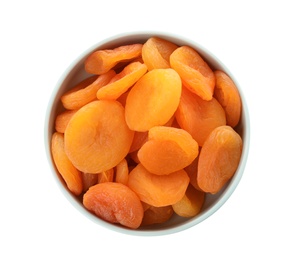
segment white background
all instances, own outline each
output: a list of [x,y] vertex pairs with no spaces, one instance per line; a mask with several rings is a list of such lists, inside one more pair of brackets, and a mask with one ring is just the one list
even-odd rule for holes
[[[159,1],[113,1],[1,1],[0,8],[0,69],[1,73],[0,82],[0,154],[1,158],[0,199],[0,259],[90,259],[106,257],[110,259],[170,259],[268,259],[295,259],[295,215],[294,176],[295,140],[294,125],[295,49],[294,31],[295,21],[293,1],[204,1]],[[44,117],[49,98],[60,76],[70,63],[86,49],[104,38],[128,31],[155,30],[174,33],[190,38],[209,49],[229,68],[242,87],[248,103],[251,120],[251,143],[248,161],[242,180],[232,196],[218,212],[200,224],[190,229],[173,235],[156,237],[136,237],[123,235],[96,225],[77,212],[62,194],[49,169],[44,149]]]

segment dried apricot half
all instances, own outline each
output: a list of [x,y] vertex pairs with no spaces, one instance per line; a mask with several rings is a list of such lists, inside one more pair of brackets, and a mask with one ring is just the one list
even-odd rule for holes
[[186,190],[189,183],[189,178],[187,174],[184,170],[177,171],[172,173],[168,175],[156,175],[151,173],[144,168],[142,164],[139,164],[130,172],[128,180],[128,186],[139,196],[140,200],[148,204],[156,207],[160,207],[174,204],[180,200],[184,195]]
[[142,132],[148,131],[152,127],[158,125],[163,125],[168,122],[173,115],[177,108],[180,100],[182,84],[179,75],[172,69],[155,69],[148,72],[138,80],[128,94],[125,107],[125,115],[127,124],[131,130]]
[[93,74],[102,74],[107,72],[120,62],[124,62],[130,60],[131,60],[140,56],[142,52],[142,44],[129,44],[131,45],[126,45],[111,49],[98,50],[89,55],[85,61],[85,68],[86,72]]
[[169,206],[159,207],[149,206],[144,212],[144,216],[142,221],[141,226],[145,226],[154,224],[158,224],[163,223],[169,220],[172,216],[174,212],[172,207],[170,204]]
[[240,97],[239,92],[235,84],[229,76],[222,71],[218,70],[214,72],[216,80],[216,84],[214,93],[214,97],[217,99],[224,109],[226,116],[227,125],[234,127],[239,123],[241,112],[241,101]]
[[185,88],[183,88],[180,103],[177,110],[175,114],[176,119],[178,123],[184,130],[188,131],[197,142],[202,147],[207,137],[213,129],[217,127],[222,125],[226,125],[226,118],[225,113],[222,107],[217,100],[213,98],[209,101],[205,101],[195,94],[191,92]]
[[83,205],[90,211],[102,219],[111,223],[119,223],[124,226],[134,229],[138,228],[142,222],[143,216],[143,208],[141,202],[138,197],[131,189],[124,185],[120,183],[112,182],[104,182],[90,187],[88,191],[84,194],[83,199]]
[[51,145],[51,149],[54,162],[58,171],[64,180],[68,188],[72,193],[76,195],[80,195],[83,189],[82,178],[81,172],[74,167],[72,163],[67,156],[64,149],[64,135],[61,133],[55,132],[52,137]]
[[[94,76],[96,79],[92,83],[91,81],[93,77],[91,77],[87,79],[80,84],[81,87],[83,82],[86,86],[77,89],[75,88],[70,90],[63,95],[62,94],[61,100],[63,105],[66,109],[73,110],[81,108],[83,106],[88,103],[95,100],[97,91],[105,85],[114,77],[116,73],[112,70],[111,70],[106,73],[99,76]],[[91,83],[87,85],[86,84],[86,82],[91,82]]]
[[186,130],[180,129],[172,127],[160,126],[156,126],[149,129],[148,141],[139,149],[138,154],[138,159],[146,169],[152,173],[160,175],[165,175],[182,169],[186,167],[192,163],[194,159],[198,156],[199,149],[198,144]]
[[83,172],[92,173],[101,173],[114,167],[128,154],[133,138],[134,132],[129,129],[125,121],[125,115],[123,106],[119,102],[115,101],[100,100],[91,102],[79,109],[69,122],[65,132],[65,151],[69,158],[76,168]]
[[103,99],[114,100],[118,98],[138,81],[138,79],[144,75],[146,73],[147,69],[146,65],[139,62],[133,62],[124,67],[124,68],[120,73],[113,77],[109,83],[97,91],[96,96],[99,99]]
[[230,126],[220,126],[213,130],[208,137],[203,146],[199,156],[197,181],[199,188],[206,192],[214,194],[218,192],[233,176],[238,166],[241,157],[242,149],[242,140],[238,133],[233,130]]
[[170,64],[172,68],[176,70],[179,74],[185,86],[191,91],[199,96],[205,100],[211,100],[213,95],[215,83],[215,78],[214,74],[212,70],[209,66],[203,59],[196,50],[188,46],[181,46],[174,51],[170,56]]
[[158,37],[151,37],[143,44],[142,51],[142,57],[144,62],[147,66],[148,70],[164,68],[170,68],[170,56],[173,51],[179,47],[175,44],[171,42]]
[[205,200],[205,192],[197,190],[191,185],[189,185],[183,198],[175,204],[172,205],[174,212],[178,215],[182,217],[187,217],[187,218],[195,216],[200,212],[202,207]]

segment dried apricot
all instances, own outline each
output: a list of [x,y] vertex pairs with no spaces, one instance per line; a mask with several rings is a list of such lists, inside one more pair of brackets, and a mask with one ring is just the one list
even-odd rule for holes
[[158,125],[165,125],[173,115],[177,108],[180,100],[182,86],[180,76],[172,69],[154,69],[154,70],[147,72],[144,76],[139,79],[130,91],[127,97],[125,111],[126,122],[130,129],[141,132],[147,131],[152,127]]
[[128,154],[133,138],[134,132],[129,129],[125,121],[125,115],[123,106],[119,102],[115,101],[100,100],[91,102],[79,109],[69,122],[65,132],[65,150],[69,158],[77,169],[83,172],[92,173],[99,173],[114,167]]
[[214,97],[217,99],[224,109],[226,116],[227,125],[234,127],[239,123],[241,112],[241,101],[240,97],[239,92],[235,84],[229,76],[222,71],[218,70],[214,72],[216,80],[216,84],[214,93]]
[[112,49],[98,50],[89,55],[85,61],[85,68],[86,72],[93,74],[102,74],[107,72],[120,62],[124,62],[130,60],[131,60],[140,56],[142,52],[142,44],[129,44],[131,45],[126,45],[122,46]]
[[173,51],[179,47],[175,44],[171,42],[158,37],[151,37],[143,44],[142,51],[142,57],[145,64],[146,64],[149,71],[153,69],[161,69],[170,68],[170,61],[169,63],[170,56]]
[[115,181],[121,183],[125,185],[127,185],[128,181],[129,170],[127,160],[124,158],[116,167],[116,174]]
[[205,193],[196,189],[191,185],[189,185],[187,189],[185,194],[181,200],[171,206],[176,214],[182,217],[186,217],[187,218],[196,216],[201,210],[202,207],[205,199]]
[[82,173],[83,189],[84,193],[85,192],[92,186],[96,185],[98,182],[98,176],[97,174],[83,173]]
[[81,172],[75,168],[67,156],[64,149],[64,135],[61,133],[55,132],[52,137],[51,145],[51,149],[54,162],[57,169],[60,174],[64,180],[68,188],[72,193],[76,195],[80,195],[83,189],[82,178]]
[[[72,89],[67,92],[63,95],[62,94],[61,100],[63,105],[66,109],[73,110],[78,109],[96,99],[96,94],[98,90],[104,86],[115,76],[115,72],[112,70],[108,72],[99,76],[94,76],[95,80],[92,82],[93,76],[89,78],[91,79],[86,79],[83,83],[83,88]],[[86,82],[91,82],[87,85],[86,86]]]
[[196,50],[188,46],[181,46],[174,51],[170,56],[170,64],[172,68],[176,70],[179,74],[185,86],[191,91],[199,96],[204,100],[211,100],[213,95],[215,83],[215,78],[214,74],[212,70],[209,66],[203,59]]
[[[190,183],[195,189],[200,190],[202,190],[198,187],[197,180],[198,168],[198,164],[199,156],[191,163],[191,164],[184,169],[187,173],[190,179]],[[200,153],[201,149],[199,149],[199,155]]]
[[147,69],[146,65],[139,62],[133,62],[124,67],[124,68],[120,73],[113,77],[109,83],[103,87],[98,90],[96,96],[99,99],[103,99],[114,100],[118,98],[119,97],[137,82],[139,78],[140,78],[146,73]]
[[112,167],[111,169],[104,171],[96,175],[98,175],[98,183],[109,182],[113,182],[114,178],[114,170]]
[[68,123],[72,117],[77,111],[78,110],[67,110],[57,115],[55,122],[55,130],[60,133],[64,133],[66,128],[68,124]]
[[128,186],[137,194],[141,201],[156,207],[160,207],[174,204],[180,200],[184,195],[186,190],[189,183],[189,178],[187,174],[184,170],[177,171],[172,173],[168,175],[156,175],[151,173],[144,168],[142,164],[139,164],[130,172],[128,180]]
[[172,216],[174,212],[172,207],[171,205],[167,205],[169,206],[159,207],[149,206],[144,212],[143,220],[142,221],[141,226],[145,226],[154,224],[158,224],[163,223],[169,220]]
[[138,197],[131,189],[124,185],[120,183],[110,182],[104,182],[91,187],[89,189],[83,196],[83,205],[90,211],[102,219],[111,223],[119,223],[124,226],[134,229],[138,228],[142,222],[143,216],[143,208],[141,203]]
[[156,126],[149,129],[148,140],[139,150],[138,153],[138,158],[141,163],[149,172],[160,175],[165,175],[182,169],[192,163],[192,162],[198,155],[198,144],[186,130],[171,127],[161,126]]
[[130,148],[129,154],[130,153],[131,153],[135,151],[139,150],[139,148],[141,148],[144,143],[148,140],[148,131],[144,132],[139,132],[135,131],[134,134],[134,136],[132,144]]
[[178,123],[184,130],[188,131],[197,142],[202,147],[207,137],[213,129],[217,127],[222,125],[226,125],[226,120],[225,113],[222,107],[217,100],[213,98],[209,101],[205,101],[196,95],[185,88],[183,88],[180,103],[177,110],[175,114],[176,119]]
[[234,174],[239,164],[240,159],[242,150],[242,140],[238,133],[237,133],[229,126],[220,126],[213,130],[208,137],[203,146],[199,156],[198,169],[197,181],[198,185],[203,191],[208,192],[214,194],[218,192],[231,178]]

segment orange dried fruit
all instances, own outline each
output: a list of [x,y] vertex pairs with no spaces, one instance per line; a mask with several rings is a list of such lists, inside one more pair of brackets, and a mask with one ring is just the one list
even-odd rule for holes
[[[70,90],[64,94],[62,95],[61,100],[63,105],[66,109],[73,110],[78,109],[90,102],[96,100],[96,94],[98,90],[104,86],[114,77],[116,73],[112,70],[108,72],[99,76],[90,77],[90,78],[85,80],[80,83],[79,87]],[[96,79],[93,81],[91,80]]]
[[[197,180],[198,168],[198,164],[199,156],[191,163],[191,164],[184,169],[187,173],[190,179],[190,183],[195,189],[200,190],[202,190],[198,187]],[[201,149],[199,149],[199,155],[200,153]]]
[[51,150],[53,158],[53,160],[58,171],[62,177],[66,184],[68,188],[72,193],[76,195],[80,195],[83,189],[82,178],[81,172],[74,167],[72,163],[67,156],[64,149],[64,135],[61,133],[56,132],[52,135],[51,146]]
[[178,74],[173,69],[154,69],[154,70],[147,72],[144,76],[139,79],[130,91],[127,97],[125,109],[125,115],[127,124],[131,130],[142,132],[148,131],[152,127],[158,125],[165,125],[173,115],[177,108],[180,100],[181,90],[181,80]]
[[232,126],[230,127],[235,127],[239,122],[241,114],[241,101],[239,92],[235,84],[229,76],[222,71],[218,70],[214,72],[216,80],[216,84],[214,93],[214,97],[217,99],[224,109],[226,116],[227,125]]
[[83,204],[88,210],[92,212],[100,218],[108,222],[113,223],[119,223],[124,226],[134,229],[138,228],[142,222],[143,216],[143,208],[141,203],[138,197],[131,189],[124,185],[120,183],[110,182],[104,182],[91,187],[89,189],[83,196]]
[[98,182],[98,176],[97,174],[83,173],[82,173],[83,189],[84,193],[85,192],[92,186],[96,185]]
[[129,44],[131,45],[126,45],[111,49],[98,50],[89,55],[85,61],[85,71],[92,74],[102,74],[107,72],[113,68],[117,63],[128,61],[141,56],[142,50],[142,44]]
[[179,47],[175,44],[171,42],[158,37],[151,37],[143,44],[142,51],[142,57],[145,64],[146,64],[149,71],[153,69],[161,69],[170,68],[170,61],[169,63],[170,56],[173,51]]
[[208,192],[214,194],[218,192],[233,176],[238,166],[241,157],[242,149],[242,140],[238,133],[237,133],[229,126],[220,126],[213,130],[208,137],[203,146],[199,156],[198,169],[197,181],[198,185],[204,192]]
[[96,96],[99,100],[100,99],[114,100],[118,98],[131,87],[146,73],[147,69],[146,65],[139,62],[133,62],[124,67],[124,68],[120,73],[114,76],[108,84],[98,90]]
[[195,216],[200,212],[205,200],[205,193],[196,189],[191,185],[189,185],[187,189],[185,194],[181,200],[171,206],[176,214],[182,217],[190,218]]
[[169,206],[159,207],[149,206],[144,212],[143,220],[142,221],[141,226],[146,226],[154,224],[160,224],[165,222],[169,220],[172,216],[174,212],[172,207],[171,205],[167,205]]
[[215,79],[213,71],[196,50],[188,46],[181,46],[174,51],[170,56],[170,64],[172,68],[176,70],[179,74],[185,86],[191,91],[199,96],[204,100],[211,100],[213,95],[215,83]]
[[188,131],[197,142],[202,147],[207,137],[213,129],[217,127],[222,125],[226,125],[226,118],[225,113],[222,107],[217,100],[213,98],[209,101],[205,101],[196,95],[185,88],[183,88],[180,103],[177,110],[175,114],[176,119],[178,123],[184,130]]
[[137,194],[141,201],[156,207],[160,207],[174,204],[181,199],[184,195],[186,190],[189,183],[189,178],[186,172],[182,170],[172,173],[168,175],[156,175],[151,173],[144,168],[142,164],[139,164],[130,172],[128,180],[128,186]]
[[148,131],[144,132],[139,132],[135,131],[134,134],[134,136],[132,144],[130,148],[129,154],[130,153],[131,153],[140,149],[144,143],[148,140]]
[[111,169],[104,171],[96,175],[98,175],[98,183],[109,182],[113,182],[114,178],[114,170],[112,167]]
[[129,170],[127,160],[124,158],[116,167],[116,174],[115,181],[122,184],[127,185],[128,181]]
[[83,172],[92,173],[99,173],[115,167],[128,153],[133,139],[134,132],[129,129],[125,121],[125,115],[123,106],[119,102],[115,101],[99,100],[101,101],[94,101],[84,106],[73,116],[68,125],[65,132],[65,150],[69,158],[76,168]]
[[138,153],[138,158],[142,165],[150,172],[154,174],[162,175],[166,175],[176,171],[178,171],[191,164],[194,159],[198,156],[199,149],[198,144],[186,130],[171,127],[163,126],[156,126],[149,129],[148,140],[139,150]]
[[68,124],[68,123],[72,117],[77,111],[78,110],[67,110],[57,115],[55,122],[55,130],[60,133],[64,133],[66,128]]

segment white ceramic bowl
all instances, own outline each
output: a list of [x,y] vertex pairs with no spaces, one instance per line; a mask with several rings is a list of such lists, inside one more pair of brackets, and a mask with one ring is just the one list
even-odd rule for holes
[[[243,93],[239,84],[228,68],[216,57],[206,49],[193,41],[173,34],[146,32],[135,32],[118,35],[101,41],[88,49],[77,58],[70,65],[62,75],[53,91],[49,101],[45,122],[45,148],[50,168],[57,183],[65,196],[72,205],[81,213],[93,222],[111,230],[118,231],[126,234],[152,236],[155,235],[164,235],[182,231],[198,224],[210,216],[222,206],[232,194],[239,182],[243,174],[247,159],[249,147],[250,129],[250,125],[247,105]],[[61,111],[62,107],[60,100],[61,95],[80,81],[88,76],[84,69],[84,62],[87,56],[97,49],[113,48],[121,45],[135,43],[142,43],[152,36],[158,36],[179,45],[188,45],[192,47],[209,63],[212,68],[222,70],[232,78],[240,92],[242,103],[242,113],[240,122],[237,129],[243,140],[243,149],[241,159],[237,170],[234,176],[220,192],[214,195],[206,195],[206,199],[203,207],[201,213],[194,217],[189,219],[179,217],[175,214],[168,222],[147,227],[136,230],[130,230],[119,225],[111,224],[98,218],[85,209],[80,201],[73,195],[69,192],[56,169],[51,154],[50,147],[51,137],[54,131],[54,126],[56,115]]]

